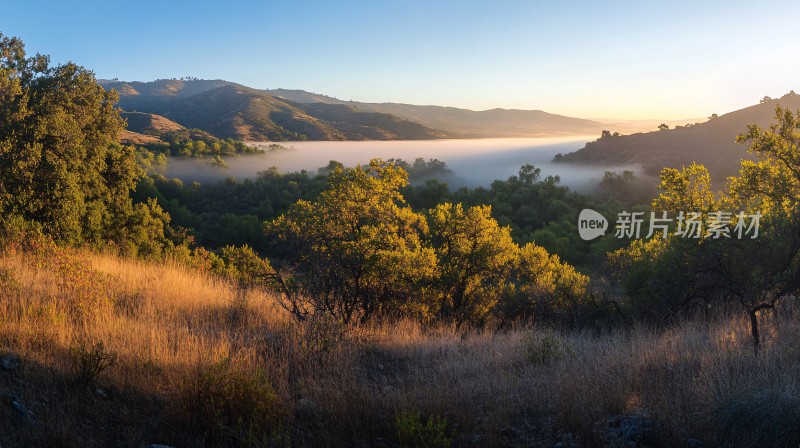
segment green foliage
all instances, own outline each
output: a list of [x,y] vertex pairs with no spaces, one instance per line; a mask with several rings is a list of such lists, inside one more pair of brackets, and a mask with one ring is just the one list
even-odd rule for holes
[[402,159],[389,159],[388,162],[393,163],[407,172],[411,183],[417,183],[436,178],[440,178],[452,175],[453,171],[448,168],[445,162],[434,159],[430,159],[426,161],[422,158],[416,158],[412,164]]
[[511,306],[517,307],[507,316],[511,318],[533,316],[546,317],[554,317],[561,314],[571,315],[578,311],[585,303],[586,291],[589,281],[588,277],[578,272],[570,265],[562,262],[557,255],[550,254],[543,248],[532,243],[528,243],[519,250],[518,256],[515,267],[515,274],[517,289],[516,300],[510,299],[507,308]]
[[390,163],[373,160],[368,168],[343,169],[336,166],[329,176],[329,187],[313,202],[301,200],[292,205],[287,212],[266,225],[267,233],[276,239],[285,270],[292,275],[279,283],[282,291],[289,299],[287,306],[297,317],[304,318],[313,312],[324,311],[347,323],[355,319],[364,321],[377,312],[387,312],[399,303],[409,302],[415,294],[414,286],[433,277],[436,260],[433,250],[423,246],[423,238],[428,229],[423,217],[415,213],[405,203],[398,190],[407,184],[407,173]]
[[449,448],[453,442],[453,436],[447,431],[447,419],[436,415],[430,415],[424,423],[418,412],[405,412],[396,416],[395,423],[397,436],[401,444],[405,448]]
[[662,192],[652,203],[652,209],[659,212],[664,211],[678,213],[698,212],[706,213],[715,208],[715,199],[711,187],[711,180],[708,171],[704,166],[694,163],[679,170],[671,168],[664,168],[661,173],[661,181],[658,187]]
[[245,285],[269,285],[275,274],[268,260],[261,258],[247,245],[239,247],[229,245],[224,247],[220,250],[219,257],[225,265],[224,272],[231,278],[236,280]]
[[432,244],[439,260],[438,276],[434,287],[442,294],[439,313],[443,316],[461,322],[484,320],[500,300],[504,292],[518,249],[511,238],[509,228],[500,226],[491,216],[491,208],[487,206],[478,206],[464,209],[462,205],[445,203],[438,206],[429,212],[429,218]]
[[186,184],[177,179],[168,179],[158,174],[142,179],[133,195],[135,202],[145,202],[149,199],[154,199],[170,214],[172,225],[190,229],[198,244],[213,250],[228,245],[240,246],[246,244],[263,255],[268,250],[268,241],[263,231],[262,222],[278,216],[299,199],[313,200],[325,186],[327,179],[323,176],[312,176],[307,172],[280,174],[275,168],[259,173],[257,179],[231,180],[214,185]]
[[255,146],[251,146],[237,140],[230,139],[220,139],[198,129],[182,129],[171,131],[164,137],[165,142],[142,144],[138,145],[155,156],[166,155],[178,158],[209,158],[220,160],[222,156],[233,156],[241,154],[255,154],[264,153],[265,151]]
[[15,272],[14,268],[0,266],[0,293],[5,297],[10,297],[15,294],[19,291],[19,284],[16,279]]
[[522,345],[526,359],[531,363],[537,365],[544,365],[560,361],[568,356],[575,357],[575,347],[562,342],[557,332],[547,329],[545,330],[532,330],[526,333]]
[[758,311],[772,309],[778,300],[795,297],[800,288],[800,174],[800,157],[796,151],[800,142],[800,116],[777,107],[776,122],[767,131],[751,124],[746,134],[739,136],[738,141],[751,143],[750,151],[758,157],[757,161],[743,160],[739,176],[728,179],[727,193],[715,197],[710,188],[710,176],[703,166],[694,164],[681,170],[663,169],[661,177],[661,194],[653,203],[654,209],[676,212],[698,211],[705,215],[714,211],[742,212],[761,215],[758,238],[726,238],[714,239],[704,235],[700,238],[682,238],[672,233],[667,241],[633,242],[630,247],[611,254],[609,260],[631,302],[663,316],[666,311],[674,311],[678,305],[707,304],[711,299],[740,304],[749,315],[755,351],[759,350]]
[[227,360],[200,369],[195,378],[189,382],[182,394],[173,405],[172,411],[173,417],[179,425],[184,425],[200,438],[199,442],[206,446],[236,446],[255,447],[290,446],[284,424],[289,420],[289,409],[274,389],[263,370],[246,368],[231,361]]
[[680,305],[686,303],[695,297],[695,291],[685,287],[693,281],[696,258],[693,257],[695,243],[691,240],[674,239],[666,240],[657,237],[649,240],[633,240],[627,248],[619,249],[608,254],[607,266],[612,278],[619,282],[627,299],[622,305],[624,312],[631,313],[637,317],[659,320],[674,313]]
[[[27,58],[21,41],[0,35],[0,110],[5,111],[0,117],[0,214],[16,215],[27,221],[36,222],[59,242],[76,245],[85,244],[100,248],[110,241],[130,252],[136,252],[141,241],[128,239],[126,233],[129,222],[160,220],[158,214],[142,215],[158,211],[153,207],[135,208],[128,195],[144,172],[137,166],[134,148],[120,146],[116,142],[124,124],[116,107],[117,95],[102,88],[96,81],[92,72],[72,63],[50,67],[48,58],[39,55]],[[156,240],[163,236],[164,221],[142,229],[134,229],[133,233],[149,231],[148,238]],[[151,247],[144,252],[154,252]]]
[[643,179],[637,176],[633,171],[623,170],[622,174],[612,171],[606,171],[601,181],[598,185],[598,190],[596,194],[599,198],[604,200],[613,199],[629,206],[637,204],[646,204],[650,202],[656,191],[650,180]]
[[[589,197],[578,194],[561,185],[558,176],[541,177],[541,170],[531,165],[521,167],[518,175],[507,179],[494,181],[489,188],[463,188],[453,192],[444,184],[434,181],[404,189],[403,193],[411,206],[419,210],[432,208],[444,202],[461,203],[466,206],[491,205],[492,217],[503,226],[510,226],[512,239],[518,244],[533,242],[558,255],[570,263],[576,264],[589,262],[593,245],[609,244],[600,239],[590,243],[582,240],[577,232],[577,220],[579,212],[586,207],[596,210],[607,216],[612,216],[618,211],[619,203],[598,203]],[[631,200],[639,201],[639,196],[631,195]]]
[[[329,187],[313,201],[300,200],[278,218],[266,224],[267,234],[277,242],[270,252],[277,266],[272,283],[285,298],[285,306],[300,319],[322,312],[347,325],[356,319],[363,322],[377,314],[413,316],[425,320],[434,318],[460,323],[485,323],[499,316],[507,320],[535,315],[573,314],[583,303],[588,279],[542,247],[530,244],[520,249],[511,237],[509,227],[500,225],[492,216],[491,207],[483,205],[465,207],[461,204],[441,203],[424,215],[414,212],[405,203],[399,191],[406,183],[406,172],[394,164],[374,160],[370,166],[347,169],[335,164],[330,165]],[[536,171],[523,169],[524,182],[534,182]]]

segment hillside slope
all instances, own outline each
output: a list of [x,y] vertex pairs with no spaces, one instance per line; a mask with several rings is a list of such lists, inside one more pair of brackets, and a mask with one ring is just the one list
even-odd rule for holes
[[121,115],[127,122],[127,130],[136,133],[154,136],[162,136],[185,129],[185,127],[173,121],[158,115],[140,112],[122,112]]
[[566,154],[558,160],[562,162],[609,166],[636,164],[640,165],[650,174],[656,174],[664,167],[680,167],[695,162],[704,164],[717,180],[737,174],[741,158],[748,156],[746,146],[735,143],[736,136],[746,131],[747,125],[754,123],[767,128],[774,120],[776,105],[796,110],[800,107],[800,95],[791,93],[780,98],[725,114],[707,122],[688,127],[622,136],[601,138],[572,153]]
[[117,89],[120,94],[120,106],[124,109],[160,115],[190,128],[198,128],[218,137],[252,141],[263,140],[279,141],[288,140],[349,140],[432,139],[448,137],[448,135],[413,122],[385,114],[362,111],[352,106],[306,105],[273,96],[267,92],[224,81],[194,81],[163,80],[149,83],[104,82],[105,87]]
[[361,110],[393,115],[463,138],[502,137],[530,137],[564,135],[578,135],[595,134],[609,127],[605,124],[595,121],[548,113],[540,110],[495,109],[480,111],[440,106],[425,106],[395,103],[367,103],[351,101],[343,101],[327,96],[299,90],[275,89],[270,92],[283,98],[300,103],[320,103],[350,105]]
[[[435,409],[458,426],[448,431],[456,445],[508,446],[509,433],[525,447],[540,439],[555,447],[563,434],[580,431],[589,446],[605,444],[612,429],[595,422],[618,421],[632,397],[658,417],[652,437],[668,446],[684,446],[688,435],[699,434],[708,446],[734,439],[729,424],[711,424],[702,419],[686,419],[686,414],[781,415],[797,402],[767,399],[751,385],[765,377],[776,378],[775,390],[791,390],[800,380],[798,341],[800,326],[790,313],[776,313],[774,326],[780,326],[761,357],[748,356],[741,343],[747,340],[749,322],[740,318],[726,318],[704,323],[682,322],[664,331],[645,326],[613,328],[606,332],[558,332],[515,326],[502,332],[418,324],[407,319],[350,330],[337,326],[293,321],[276,298],[257,288],[243,289],[236,284],[174,263],[155,263],[63,249],[33,254],[0,249],[0,362],[0,445],[7,447],[52,446],[251,446],[243,441],[278,439],[289,446],[316,446],[321,439],[335,446],[382,445],[396,438],[395,420],[419,409]],[[113,361],[87,378],[85,363],[103,355]],[[758,432],[743,424],[755,447],[770,430]],[[795,421],[790,416],[777,421],[790,429]],[[526,409],[524,417],[507,411],[514,406]],[[608,395],[594,385],[599,382],[617,393]],[[773,438],[773,446],[789,446],[788,440]],[[358,399],[343,400],[341,390]],[[709,379],[698,386],[697,376]],[[560,356],[566,346],[570,356]]]
[[422,106],[393,103],[366,103],[340,100],[332,97],[300,90],[281,89],[260,90],[221,80],[160,80],[152,82],[103,81],[104,87],[116,89],[120,94],[120,104],[123,109],[160,114],[189,127],[198,127],[220,137],[231,137],[249,140],[293,140],[306,138],[316,140],[415,139],[553,136],[599,134],[602,129],[620,130],[599,122],[553,114],[538,110],[519,110],[497,109],[479,111],[439,106]]

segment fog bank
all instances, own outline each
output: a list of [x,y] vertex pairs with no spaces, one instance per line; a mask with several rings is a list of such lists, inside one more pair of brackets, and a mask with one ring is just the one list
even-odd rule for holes
[[[522,165],[529,163],[541,168],[543,177],[550,175],[559,175],[563,184],[580,191],[589,192],[594,189],[605,171],[633,170],[640,174],[638,167],[592,167],[561,163],[551,163],[555,154],[571,152],[583,147],[586,141],[594,140],[595,136],[573,137],[553,138],[517,138],[410,141],[325,141],[280,143],[290,149],[283,151],[269,151],[264,154],[225,158],[228,169],[212,166],[206,161],[178,159],[170,159],[165,175],[180,178],[185,181],[215,182],[228,177],[253,178],[260,172],[275,166],[282,172],[306,170],[313,173],[334,159],[348,166],[368,163],[371,158],[397,158],[412,162],[417,158],[442,160],[455,173],[444,180],[453,188],[464,187],[489,186],[493,180],[504,179],[516,174]],[[269,142],[249,142],[266,148]]]

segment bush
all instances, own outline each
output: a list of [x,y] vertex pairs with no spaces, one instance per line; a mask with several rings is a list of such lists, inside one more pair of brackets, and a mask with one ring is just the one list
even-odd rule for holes
[[117,359],[116,353],[107,350],[101,341],[89,346],[82,342],[72,350],[72,358],[77,370],[78,380],[81,385],[90,385],[98,375],[115,364]]
[[19,284],[15,277],[15,270],[10,267],[0,267],[0,293],[6,294],[10,295],[15,293],[19,288]]
[[179,424],[187,427],[189,433],[198,435],[202,445],[221,446],[289,446],[287,432],[284,424],[289,415],[288,408],[278,395],[268,380],[264,371],[260,369],[247,369],[229,360],[199,369],[196,377],[189,384],[178,401],[173,413]]
[[560,340],[558,334],[551,330],[544,330],[542,331],[532,331],[526,334],[523,340],[523,346],[527,360],[534,364],[547,364],[561,360],[568,356],[574,356],[575,350],[572,346],[564,343]]
[[344,342],[347,328],[343,322],[332,317],[326,314],[318,314],[303,322],[303,334],[300,340],[300,345],[306,358],[319,361],[324,361],[333,353],[340,349]]
[[453,441],[453,436],[447,432],[447,422],[446,418],[433,415],[429,416],[424,424],[418,412],[407,412],[401,414],[396,417],[396,427],[398,439],[404,448],[449,448]]

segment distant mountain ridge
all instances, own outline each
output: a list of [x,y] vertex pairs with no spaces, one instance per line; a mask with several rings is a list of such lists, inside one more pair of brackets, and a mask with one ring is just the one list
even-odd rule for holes
[[149,82],[127,82],[115,80],[102,80],[101,84],[108,89],[116,89],[120,95],[120,107],[127,111],[136,111],[160,115],[190,128],[199,128],[219,137],[246,140],[406,140],[451,138],[524,137],[597,134],[605,127],[602,123],[539,111],[497,109],[478,111],[438,106],[421,106],[392,103],[364,103],[340,100],[327,96],[304,91],[287,89],[259,90],[223,80],[161,80]]
[[608,126],[596,121],[548,113],[540,110],[494,109],[479,111],[451,107],[428,105],[416,105],[397,103],[368,103],[352,101],[344,101],[331,97],[299,90],[277,89],[268,91],[285,99],[301,103],[323,103],[349,105],[365,111],[386,113],[425,125],[461,138],[514,137],[532,137],[562,135],[580,135],[595,134]]
[[313,107],[307,104],[296,103],[260,90],[221,80],[161,80],[147,83],[136,82],[103,81],[104,87],[117,90],[120,94],[120,107],[127,111],[136,111],[157,114],[189,128],[201,129],[217,137],[253,141],[268,140],[273,141],[296,140],[377,140],[434,139],[450,137],[444,133],[410,121],[384,114],[360,111],[353,107]]
[[774,122],[776,105],[795,111],[800,109],[800,96],[792,92],[778,99],[774,99],[720,116],[700,124],[667,130],[619,136],[608,136],[586,144],[583,148],[557,158],[556,161],[604,166],[641,165],[648,174],[656,174],[664,167],[679,168],[695,162],[704,164],[717,182],[737,173],[742,159],[750,156],[746,153],[747,145],[735,143],[736,136],[747,131],[747,124],[756,124],[762,127],[767,127]]

